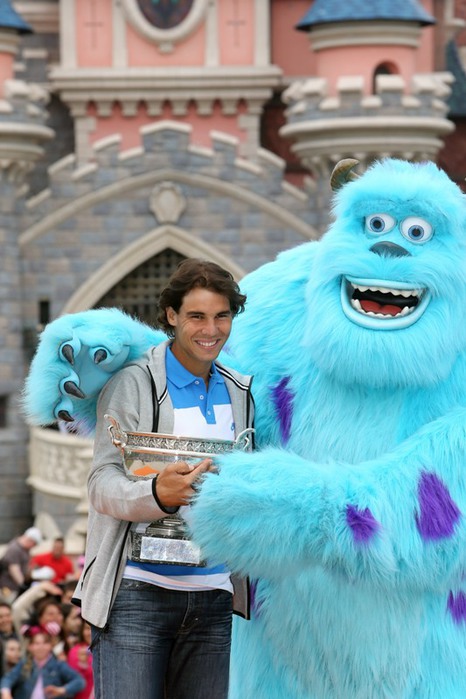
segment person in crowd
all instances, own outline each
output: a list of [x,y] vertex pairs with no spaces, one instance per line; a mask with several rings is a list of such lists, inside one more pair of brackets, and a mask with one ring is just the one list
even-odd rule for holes
[[64,624],[64,616],[62,610],[60,601],[54,597],[46,597],[38,602],[35,608],[31,623],[39,625],[41,628],[50,627],[50,632],[54,655],[61,660],[66,660]]
[[[60,598],[61,588],[48,581],[43,582],[32,587],[17,599],[13,605],[13,610],[15,626],[19,633],[24,648],[23,630],[28,628],[38,626],[43,627],[52,622],[55,632],[52,636],[54,654],[62,660],[66,659],[64,624],[64,617]],[[23,598],[28,598],[26,603]],[[38,587],[38,593],[35,592]]]
[[93,699],[94,693],[94,683],[92,661],[92,654],[90,650],[91,638],[91,626],[87,623],[83,621],[79,636],[78,641],[69,651],[67,659],[68,664],[80,674],[84,678],[86,685],[84,689],[76,695],[75,699]]
[[11,607],[13,615],[14,626],[17,634],[20,633],[22,626],[29,624],[32,618],[36,616],[38,607],[43,600],[47,599],[61,604],[62,600],[62,588],[48,580],[44,580],[32,584],[28,589],[16,598]]
[[74,594],[76,588],[76,584],[77,580],[69,580],[69,581],[60,585],[61,591],[61,600],[62,604],[71,604]]
[[125,367],[108,382],[99,398],[93,465],[88,479],[89,519],[85,566],[75,596],[82,601],[82,618],[92,623],[92,648],[96,699],[126,699],[129,695],[144,699],[226,699],[228,693],[233,593],[244,592],[245,583],[233,583],[230,573],[221,562],[196,565],[168,565],[152,560],[141,562],[136,550],[132,548],[130,531],[176,512],[192,498],[196,481],[214,466],[209,457],[191,465],[184,461],[170,462],[152,479],[129,480],[119,451],[110,442],[105,415],[109,414],[127,430],[165,433],[230,440],[252,425],[254,411],[250,391],[251,377],[243,377],[216,361],[230,333],[234,316],[243,310],[246,299],[229,272],[209,261],[189,259],[181,263],[162,292],[159,307],[159,323],[170,339],[150,349],[142,361]]
[[0,600],[0,640],[7,640],[11,638],[16,638],[17,634],[16,630],[15,630],[11,605],[7,602]]
[[7,602],[0,600],[0,669],[2,674],[5,674],[7,664],[7,650],[9,641],[14,641],[19,644],[17,633],[14,626],[12,610],[11,605]]
[[57,632],[54,621],[44,626],[32,626],[25,629],[24,634],[27,639],[27,650],[26,657],[22,660],[8,673],[1,680],[1,699],[53,699],[57,697],[72,698],[86,686],[83,678],[65,662],[57,659],[53,652],[53,639]]
[[65,604],[61,603],[61,609],[64,617],[63,626],[65,648],[65,652],[68,653],[71,648],[80,640],[82,630],[83,622],[80,609],[76,606],[72,604]]
[[0,591],[3,598],[9,601],[13,601],[24,587],[28,580],[31,549],[41,543],[42,539],[42,535],[40,531],[37,527],[30,527],[20,536],[11,541],[7,546],[6,550],[1,560],[0,571]]
[[73,562],[69,557],[65,555],[65,543],[63,537],[58,537],[53,540],[51,551],[49,551],[37,554],[32,557],[30,563],[30,568],[32,573],[35,569],[45,568],[49,568],[55,571],[51,581],[56,584],[63,583],[75,577],[75,570]]
[[1,676],[6,674],[15,667],[22,657],[22,651],[20,642],[16,637],[12,637],[2,642],[3,649],[2,668]]

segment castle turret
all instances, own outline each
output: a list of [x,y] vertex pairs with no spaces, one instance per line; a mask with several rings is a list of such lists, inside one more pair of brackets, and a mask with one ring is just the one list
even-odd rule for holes
[[417,0],[374,0],[368,4],[356,0],[316,0],[295,28],[308,32],[312,51],[315,56],[316,74],[312,77],[293,83],[283,95],[287,105],[287,122],[280,133],[293,141],[292,149],[317,179],[326,182],[335,163],[343,157],[354,157],[360,160],[363,168],[375,158],[389,156],[414,160],[435,159],[442,144],[442,137],[455,128],[447,118],[447,98],[450,93],[451,73],[433,72],[433,41],[428,32],[435,21]]
[[17,406],[24,376],[22,352],[23,344],[21,301],[22,275],[18,242],[18,227],[20,202],[19,195],[24,191],[26,175],[43,152],[42,143],[53,136],[53,131],[45,126],[45,106],[48,96],[42,88],[14,79],[14,61],[22,35],[31,32],[31,28],[18,14],[7,0],[2,0],[0,7],[0,198],[1,202],[0,223],[0,245],[2,252],[0,260],[0,295],[2,310],[0,321],[0,427],[2,451],[2,492],[0,512],[0,528],[5,539],[11,538],[31,521],[30,495],[26,485],[28,472],[24,449],[26,434],[24,423]]
[[45,126],[46,115],[45,107],[49,95],[41,87],[14,79],[14,61],[22,35],[32,32],[30,27],[13,8],[8,0],[3,0],[0,10],[0,168],[4,177],[11,181],[21,182],[34,164],[43,154],[42,144],[53,136],[53,131]]

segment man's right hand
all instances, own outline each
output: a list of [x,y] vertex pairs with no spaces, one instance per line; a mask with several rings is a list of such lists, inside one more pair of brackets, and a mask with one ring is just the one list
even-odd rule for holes
[[188,504],[194,493],[193,483],[203,474],[207,472],[215,471],[215,467],[211,458],[206,458],[195,464],[189,464],[183,461],[169,463],[157,477],[155,486],[158,500],[165,507],[176,507]]

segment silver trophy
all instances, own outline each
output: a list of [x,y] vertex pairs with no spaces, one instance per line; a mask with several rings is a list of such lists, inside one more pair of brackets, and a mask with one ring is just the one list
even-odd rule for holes
[[[145,433],[124,431],[116,419],[109,415],[104,415],[109,424],[108,428],[112,442],[122,453],[125,470],[129,479],[152,478],[163,470],[168,463],[183,461],[193,464],[207,457],[213,457],[239,450],[246,451],[250,448],[253,429],[249,428],[243,431],[233,440],[197,438],[155,433]],[[199,547],[190,540],[184,520],[177,513],[152,522],[141,531],[137,529],[131,531],[131,559],[140,562],[161,563],[177,565],[200,566],[205,565]]]

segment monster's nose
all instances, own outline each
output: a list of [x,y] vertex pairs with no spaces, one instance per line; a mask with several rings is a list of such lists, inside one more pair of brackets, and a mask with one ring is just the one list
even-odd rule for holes
[[370,249],[373,253],[386,257],[398,257],[409,256],[412,254],[404,248],[400,246],[395,243],[388,241],[381,241],[374,244]]

